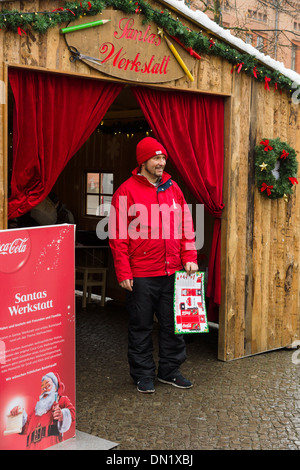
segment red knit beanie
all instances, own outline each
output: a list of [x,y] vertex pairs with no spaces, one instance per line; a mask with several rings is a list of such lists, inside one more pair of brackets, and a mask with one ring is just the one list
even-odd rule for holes
[[137,144],[136,151],[136,158],[139,166],[144,162],[153,157],[153,156],[160,155],[162,154],[166,156],[167,159],[168,156],[166,150],[155,138],[149,137],[147,137],[143,139]]

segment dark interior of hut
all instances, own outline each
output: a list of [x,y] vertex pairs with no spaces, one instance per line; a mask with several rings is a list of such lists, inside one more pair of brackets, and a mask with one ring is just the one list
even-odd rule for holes
[[[112,256],[108,244],[108,238],[100,239],[97,235],[96,231],[98,223],[107,215],[104,209],[111,199],[113,192],[131,175],[131,171],[136,167],[135,149],[138,141],[148,135],[153,136],[152,130],[149,126],[140,107],[129,86],[126,86],[117,97],[94,132],[76,154],[70,160],[58,178],[52,190],[60,201],[72,214],[76,228],[76,264],[90,263],[108,268],[106,280],[106,297],[121,301],[125,299],[124,292],[118,285],[115,275]],[[213,227],[213,217],[204,210],[204,244],[198,252],[198,258],[199,270],[207,272]],[[14,102],[11,89],[9,93],[8,140],[8,196],[9,194],[9,184],[12,172],[13,150],[13,122]],[[165,169],[179,185],[183,192],[187,203],[191,205],[193,218],[195,223],[196,206],[197,202],[184,183],[169,158]],[[30,226],[26,215],[21,226]],[[96,285],[92,290],[97,295],[100,289]],[[7,226],[14,228],[10,220]]]

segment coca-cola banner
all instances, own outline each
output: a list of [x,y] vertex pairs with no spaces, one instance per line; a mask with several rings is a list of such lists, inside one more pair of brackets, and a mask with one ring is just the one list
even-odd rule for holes
[[58,225],[52,226],[0,231],[0,297],[1,301],[0,324],[0,449],[38,450],[47,448],[75,435],[75,320],[74,287],[74,225]]

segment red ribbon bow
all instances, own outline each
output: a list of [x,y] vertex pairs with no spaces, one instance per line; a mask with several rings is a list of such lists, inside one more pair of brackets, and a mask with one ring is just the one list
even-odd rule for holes
[[[64,8],[62,7],[58,8],[55,9],[51,11],[53,12],[60,11],[64,11]],[[71,10],[67,8],[66,11],[68,11],[74,15],[75,16],[76,16],[75,13]],[[80,5],[82,8],[82,4],[80,1]]]
[[201,56],[195,51],[191,48],[190,47],[186,50],[188,50],[191,56],[199,60],[201,59]]
[[271,189],[273,189],[273,186],[269,186],[264,182],[263,184],[262,182],[261,192],[265,191],[266,189],[267,191],[268,196],[272,195],[271,194]]
[[256,65],[253,69],[253,74],[255,78],[259,78],[257,76],[258,71],[257,73],[257,67]]
[[278,86],[277,82],[275,82],[274,87],[274,92],[277,90],[279,90],[279,93],[282,94],[282,90],[278,88]]
[[235,64],[231,70],[231,73],[233,73],[233,71],[237,66],[237,71],[239,74],[241,70],[244,63],[238,63],[236,66]]
[[269,145],[269,140],[267,139],[264,141],[262,141],[259,143],[265,146],[264,149],[264,151],[272,150],[274,148]]
[[179,39],[174,36],[171,36],[172,38],[173,39],[179,44],[187,51],[188,51],[190,55],[198,59],[199,61],[201,58],[201,56],[194,51],[191,47],[187,47],[183,44],[181,43]]
[[296,184],[294,183],[298,184],[297,178],[293,177],[289,177],[289,179],[291,183],[292,184]]
[[214,44],[215,46],[215,42],[211,39],[210,40],[210,44],[209,48],[211,48]]
[[140,7],[138,2],[135,2],[136,7],[137,5],[135,12],[137,14],[141,12],[142,11]]
[[245,64],[242,62],[238,64],[237,65],[238,69],[237,71],[239,74],[241,70],[243,65]]
[[20,28],[22,27],[18,26],[18,34],[21,36],[23,32],[26,36],[28,34],[22,29]]
[[287,152],[283,149],[282,153],[280,157],[280,158],[285,160],[289,154],[288,152]]
[[271,80],[271,78],[265,77],[265,88],[264,86],[265,90],[271,91],[270,90],[269,85],[269,83]]

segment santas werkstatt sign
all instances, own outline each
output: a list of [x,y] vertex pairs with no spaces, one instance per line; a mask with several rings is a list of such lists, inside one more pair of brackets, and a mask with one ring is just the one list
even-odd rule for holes
[[[169,37],[154,23],[143,24],[143,15],[129,15],[119,11],[107,10],[101,14],[90,17],[84,17],[69,24],[67,28],[61,29],[72,55],[71,60],[81,60],[91,67],[111,76],[131,81],[150,83],[159,83],[166,82],[186,76],[189,80],[194,81],[191,72],[196,60],[184,48]],[[83,29],[75,29],[79,26]],[[90,23],[95,25],[90,27]]]

